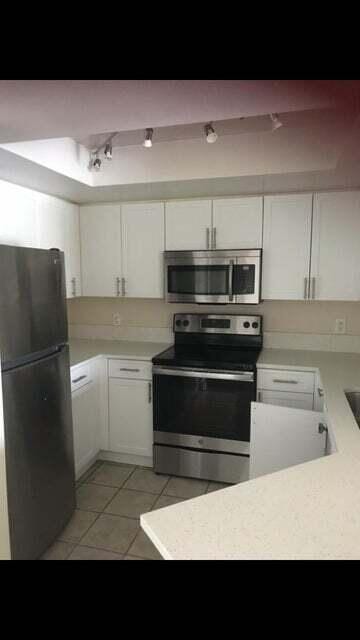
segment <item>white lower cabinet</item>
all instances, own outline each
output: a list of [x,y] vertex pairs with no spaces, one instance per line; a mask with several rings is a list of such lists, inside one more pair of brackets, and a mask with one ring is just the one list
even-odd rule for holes
[[257,395],[257,401],[262,403],[295,408],[311,410],[313,409],[314,397],[312,393],[298,393],[278,391],[258,390]]
[[71,368],[72,403],[74,443],[75,473],[77,479],[84,472],[98,454],[100,447],[99,443],[100,437],[99,424],[100,426],[100,405],[99,384],[97,368],[97,362],[90,362],[89,364]]
[[153,438],[152,427],[152,396],[151,381],[144,380],[117,378],[109,378],[109,449],[113,452],[150,457],[152,456],[152,442]]
[[251,403],[250,464],[250,479],[270,473],[324,456],[327,452],[327,431],[322,429],[321,425],[325,424],[325,416],[319,412],[270,405],[259,403]]
[[321,379],[319,374],[318,372],[315,376],[314,400],[314,410],[320,412],[324,411],[325,406],[324,399],[324,392]]

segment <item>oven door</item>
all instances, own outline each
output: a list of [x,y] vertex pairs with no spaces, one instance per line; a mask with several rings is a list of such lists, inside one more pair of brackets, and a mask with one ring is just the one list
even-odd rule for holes
[[238,257],[233,268],[233,294],[234,302],[238,304],[258,304],[261,300],[261,254],[257,256]]
[[234,260],[223,258],[192,258],[165,258],[165,283],[166,301],[173,302],[206,303],[225,304],[230,302],[232,298],[232,288]]
[[154,443],[203,449],[248,455],[250,435],[250,405],[255,399],[255,387],[254,374],[250,372],[223,372],[211,370],[196,370],[154,366],[153,371],[154,405]]

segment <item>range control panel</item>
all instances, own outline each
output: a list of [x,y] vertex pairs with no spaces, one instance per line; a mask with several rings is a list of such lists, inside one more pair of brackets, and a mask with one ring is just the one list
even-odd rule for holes
[[227,315],[223,314],[219,315],[211,314],[174,314],[174,331],[177,333],[214,333],[223,334],[246,335],[262,335],[262,316],[258,315]]

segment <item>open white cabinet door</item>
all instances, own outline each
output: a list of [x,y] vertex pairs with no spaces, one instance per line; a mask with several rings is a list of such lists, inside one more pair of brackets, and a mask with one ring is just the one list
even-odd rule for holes
[[311,460],[325,455],[327,436],[327,431],[320,429],[323,433],[319,433],[319,424],[325,424],[325,418],[323,414],[315,411],[291,408],[252,402],[251,407],[250,461],[250,479]]

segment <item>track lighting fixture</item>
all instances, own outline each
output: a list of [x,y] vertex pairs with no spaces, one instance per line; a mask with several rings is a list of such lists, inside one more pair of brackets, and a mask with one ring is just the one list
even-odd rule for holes
[[94,170],[99,171],[101,167],[101,162],[100,158],[96,155],[95,160],[94,158],[93,163],[92,165],[94,169]]
[[143,144],[144,147],[148,148],[152,147],[152,143],[153,129],[151,128],[146,128],[145,134],[145,138]]
[[108,142],[105,146],[104,153],[106,159],[108,160],[112,160],[112,145],[109,143]]
[[284,125],[283,124],[280,120],[277,113],[272,113],[271,112],[270,117],[272,123],[271,127],[273,132],[277,129]]
[[209,143],[215,143],[218,137],[211,123],[207,123],[204,128],[206,139],[206,141]]

